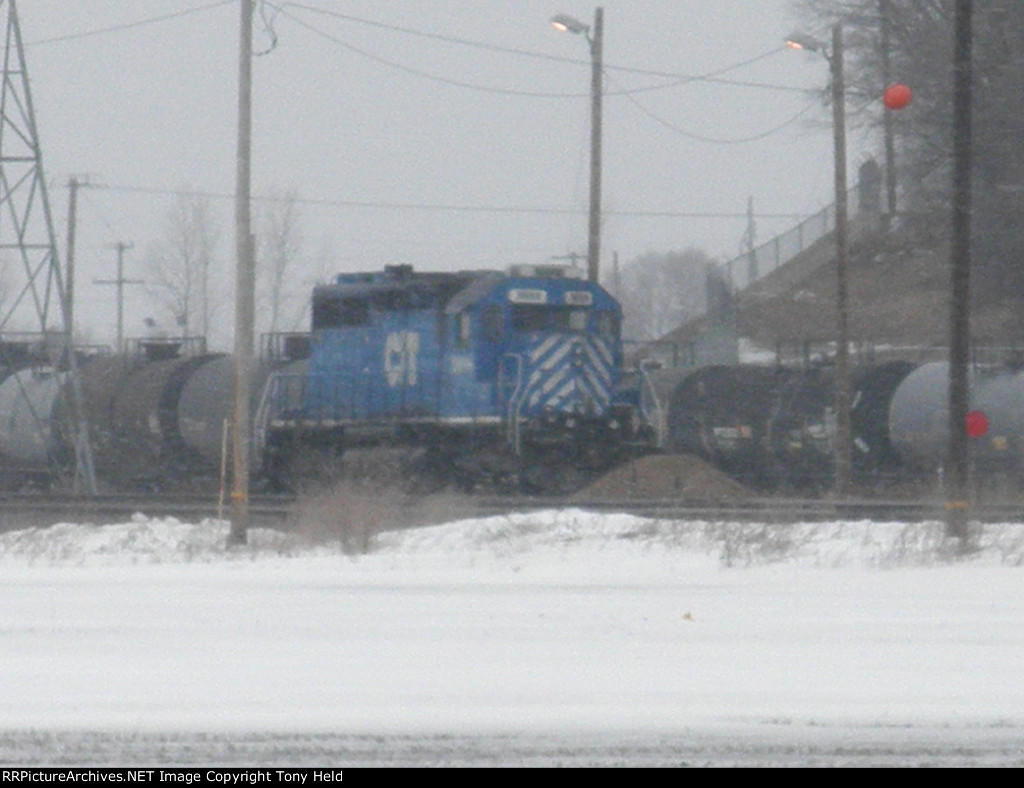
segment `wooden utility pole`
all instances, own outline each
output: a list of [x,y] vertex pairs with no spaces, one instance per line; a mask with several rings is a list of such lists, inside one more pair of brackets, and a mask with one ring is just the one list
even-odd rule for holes
[[601,219],[602,183],[603,119],[603,62],[604,8],[598,7],[595,12],[593,35],[590,40],[592,71],[591,156],[589,224],[588,231],[588,277],[590,282],[599,283],[600,276]]
[[82,184],[76,177],[72,176],[69,181],[69,198],[67,228],[65,291],[65,311],[69,331],[73,335],[75,264],[76,229],[77,221],[77,204],[78,190]]
[[251,230],[251,163],[252,43],[253,9],[252,0],[240,0],[240,35],[236,203],[236,257],[234,360],[234,412],[232,428],[233,484],[231,496],[231,526],[228,541],[229,545],[244,545],[247,541],[249,506],[250,404],[250,370],[254,347],[254,323],[255,277],[254,246]]
[[830,62],[832,74],[832,95],[834,118],[835,176],[836,208],[837,332],[835,401],[837,420],[835,467],[835,493],[841,497],[848,495],[852,488],[852,434],[851,411],[851,379],[849,353],[849,304],[848,281],[849,241],[845,87],[843,28],[838,24],[833,27],[833,41]]
[[[888,232],[896,218],[897,206],[897,184],[895,130],[895,114],[887,110],[883,115],[883,125],[885,157],[886,209],[883,213],[883,228]],[[891,35],[892,17],[891,0],[879,0],[879,7],[881,31],[880,42],[884,89],[892,83],[891,50]]]
[[954,65],[954,157],[951,274],[951,319],[949,401],[949,440],[947,466],[947,536],[959,538],[962,548],[966,548],[968,537],[968,498],[969,474],[967,420],[969,393],[970,296],[972,187],[972,66],[973,44],[972,20],[973,0],[957,0],[955,13],[956,23]]

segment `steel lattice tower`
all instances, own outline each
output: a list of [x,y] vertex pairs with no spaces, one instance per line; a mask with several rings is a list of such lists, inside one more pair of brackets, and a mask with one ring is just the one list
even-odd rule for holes
[[32,347],[32,361],[47,363],[49,374],[60,376],[64,384],[59,387],[66,406],[57,410],[66,414],[65,424],[53,425],[50,413],[39,413],[30,405],[41,439],[46,440],[55,429],[74,451],[74,489],[97,491],[87,430],[81,407],[81,396],[64,282],[56,242],[20,27],[15,0],[0,0],[0,29],[4,36],[2,84],[0,88],[0,344]]

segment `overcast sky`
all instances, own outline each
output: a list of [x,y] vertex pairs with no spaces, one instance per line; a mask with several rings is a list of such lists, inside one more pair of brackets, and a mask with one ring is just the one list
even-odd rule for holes
[[[271,22],[277,45],[255,62],[254,194],[295,190],[303,201],[302,220],[308,274],[325,259],[328,272],[377,268],[402,261],[429,270],[494,267],[586,251],[589,144],[589,51],[584,38],[556,33],[547,20],[561,11],[591,22],[595,6],[562,0],[309,0],[286,4]],[[762,242],[832,201],[830,110],[810,92],[829,82],[824,58],[782,48],[782,37],[796,25],[785,0],[605,0],[605,266],[616,251],[625,262],[645,252],[698,247],[724,259],[739,251],[748,199],[754,197]],[[70,175],[87,176],[99,187],[81,193],[78,236],[80,327],[96,311],[99,339],[111,333],[112,288],[93,286],[92,279],[113,275],[117,241],[132,242],[127,275],[144,276],[144,259],[174,201],[173,190],[186,188],[214,195],[224,231],[218,257],[226,272],[232,266],[239,3],[235,0],[22,0],[18,7],[61,247]],[[258,21],[255,48],[270,49],[274,39]],[[134,315],[147,307],[139,287],[128,304]],[[850,171],[855,172],[864,145],[855,138]],[[148,24],[134,24],[191,9],[195,11]],[[712,73],[729,82],[685,79]]]

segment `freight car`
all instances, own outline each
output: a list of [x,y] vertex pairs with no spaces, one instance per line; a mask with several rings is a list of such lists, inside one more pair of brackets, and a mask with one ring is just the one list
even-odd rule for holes
[[761,490],[822,487],[827,484],[831,469],[834,423],[830,406],[828,381],[821,371],[807,371],[749,365],[700,367],[687,373],[668,387],[662,446],[666,452],[694,454],[715,465],[746,485]]
[[[832,484],[836,432],[834,379],[830,368],[798,369],[743,365],[703,367],[683,372],[668,372],[655,379],[663,413],[660,444],[663,452],[696,454],[753,488],[765,491],[820,491]],[[934,479],[941,474],[948,443],[948,364],[940,363],[915,364],[906,360],[862,367],[854,374],[851,404],[852,458],[855,475],[862,482]],[[979,481],[996,478],[1019,487],[1024,481],[1024,374],[1019,367],[992,366],[973,369],[971,377],[971,407],[985,426],[970,441],[971,462]]]
[[[232,403],[233,370],[231,357],[203,352],[203,341],[158,340],[139,342],[136,351],[124,356],[96,355],[80,358],[78,367],[80,399],[98,481],[104,490],[157,490],[216,489],[224,428]],[[30,366],[10,375],[0,383],[0,477],[5,488],[44,487],[69,475],[75,455],[71,440],[73,416],[68,374],[38,360]],[[254,377],[252,399],[257,403],[270,370],[263,364]]]
[[298,458],[322,463],[353,446],[405,446],[420,449],[426,473],[450,475],[466,487],[488,484],[552,492],[572,487],[591,474],[608,468],[650,438],[640,412],[638,387],[629,385],[622,369],[621,307],[604,289],[559,266],[518,266],[507,272],[421,273],[408,266],[388,266],[381,272],[343,275],[314,291],[310,358],[297,367],[273,374],[260,423],[267,475],[285,480]]

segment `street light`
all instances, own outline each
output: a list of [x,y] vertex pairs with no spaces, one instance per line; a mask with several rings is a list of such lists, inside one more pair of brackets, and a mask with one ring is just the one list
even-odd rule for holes
[[588,229],[588,279],[593,282],[599,282],[599,262],[600,258],[602,150],[603,44],[604,10],[599,6],[595,12],[594,28],[568,15],[558,14],[551,19],[552,25],[557,31],[585,36],[589,44],[592,64],[592,84],[590,194]]
[[849,357],[848,257],[849,251],[847,165],[844,63],[843,56],[843,30],[839,23],[833,27],[831,53],[826,43],[802,33],[794,33],[787,38],[786,43],[790,48],[819,52],[827,59],[831,69],[835,160],[835,168],[837,301],[837,340],[835,402],[837,425],[835,453],[835,492],[843,497],[851,491],[852,477],[851,383]]

